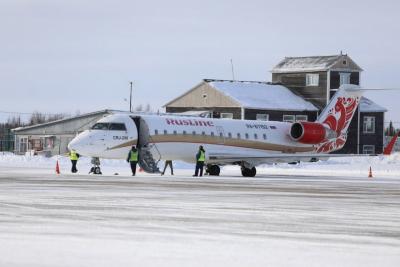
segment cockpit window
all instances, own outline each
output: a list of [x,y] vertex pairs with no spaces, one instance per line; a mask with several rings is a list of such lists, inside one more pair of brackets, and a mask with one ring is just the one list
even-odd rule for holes
[[109,123],[97,123],[93,125],[91,129],[96,130],[108,130],[109,126]]
[[115,130],[126,131],[126,127],[125,124],[121,123],[111,123],[109,129],[111,130]]
[[93,125],[92,130],[111,130],[116,131],[114,130],[122,131],[126,131],[126,127],[124,123],[97,123]]

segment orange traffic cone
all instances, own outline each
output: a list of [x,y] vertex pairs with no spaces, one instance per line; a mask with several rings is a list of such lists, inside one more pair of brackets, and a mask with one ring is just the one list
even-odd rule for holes
[[372,168],[370,165],[368,178],[373,178],[372,172]]
[[59,174],[60,174],[60,172],[59,163],[57,159],[56,166],[56,173]]

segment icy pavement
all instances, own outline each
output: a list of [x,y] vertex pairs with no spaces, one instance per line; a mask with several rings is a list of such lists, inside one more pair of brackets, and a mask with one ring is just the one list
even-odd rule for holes
[[231,177],[209,178],[193,178],[188,175],[192,170],[178,170],[179,176],[157,176],[141,174],[137,177],[124,176],[54,175],[49,169],[16,167],[0,167],[0,266],[400,266],[400,180],[392,177],[383,178],[343,177],[328,176],[262,175],[258,178],[241,178],[238,173]]

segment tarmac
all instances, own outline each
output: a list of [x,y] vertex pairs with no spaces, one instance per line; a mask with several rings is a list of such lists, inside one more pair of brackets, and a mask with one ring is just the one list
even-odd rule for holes
[[124,176],[58,175],[37,171],[32,173],[27,169],[17,169],[0,167],[0,261],[0,266],[103,266],[133,264],[141,266],[219,266],[227,264],[231,266],[265,266],[269,264],[278,266],[400,266],[400,179],[271,175],[246,178],[235,176],[194,178],[190,176],[169,176],[149,175],[133,177]]

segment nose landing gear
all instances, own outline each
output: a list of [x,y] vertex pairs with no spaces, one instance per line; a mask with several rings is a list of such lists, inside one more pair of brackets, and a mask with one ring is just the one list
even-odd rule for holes
[[101,175],[102,173],[100,167],[100,159],[97,157],[93,157],[91,160],[92,166],[89,172],[89,174],[94,173],[92,174]]

